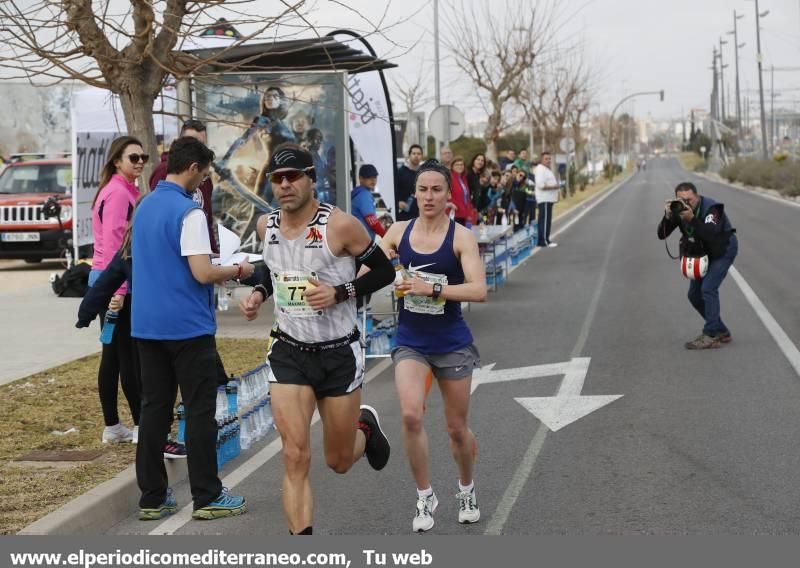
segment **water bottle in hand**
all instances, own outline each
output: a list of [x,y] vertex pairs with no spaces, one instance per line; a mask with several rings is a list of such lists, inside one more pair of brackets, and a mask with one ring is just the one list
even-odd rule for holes
[[114,330],[120,313],[111,310],[107,310],[105,316],[103,328],[100,337],[100,342],[107,345],[112,343]]

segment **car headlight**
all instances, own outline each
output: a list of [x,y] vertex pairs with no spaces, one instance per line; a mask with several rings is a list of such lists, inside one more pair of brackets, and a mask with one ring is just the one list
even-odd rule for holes
[[71,220],[72,216],[72,206],[68,205],[65,205],[61,207],[60,215],[59,216],[61,221],[64,222]]

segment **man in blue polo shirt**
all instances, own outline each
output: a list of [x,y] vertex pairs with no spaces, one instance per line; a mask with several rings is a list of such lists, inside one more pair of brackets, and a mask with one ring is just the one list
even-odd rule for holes
[[386,230],[376,215],[376,211],[373,193],[377,184],[378,172],[374,165],[370,164],[364,164],[358,169],[359,185],[352,190],[351,197],[351,203],[352,215],[358,219],[365,227],[371,239],[374,239],[376,235],[383,237]]
[[211,249],[205,215],[199,205],[193,201],[192,194],[208,176],[214,153],[196,138],[182,137],[173,143],[167,159],[167,176],[140,204],[134,216],[132,246],[134,299],[132,305],[132,335],[136,340],[140,359],[142,383],[142,414],[136,460],[137,481],[141,491],[139,519],[145,520],[160,519],[177,511],[177,503],[169,487],[162,451],[171,423],[177,388],[180,387],[186,412],[186,436],[188,474],[194,505],[193,519],[211,519],[241,514],[246,511],[245,498],[230,495],[223,488],[217,472],[215,411],[217,379],[215,332],[214,283],[249,277],[254,267],[247,262],[232,266],[216,266],[211,264]]

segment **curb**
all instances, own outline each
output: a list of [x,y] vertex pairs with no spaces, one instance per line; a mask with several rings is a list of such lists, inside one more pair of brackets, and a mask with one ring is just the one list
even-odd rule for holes
[[[77,535],[96,536],[104,533],[106,529],[138,510],[139,489],[136,480],[135,465],[131,465],[111,479],[93,488],[54,511],[22,529],[17,535]],[[186,460],[164,460],[170,484],[175,484],[185,479],[188,475]]]
[[743,185],[737,182],[730,182],[716,173],[698,172],[691,172],[693,174],[713,182],[718,183],[743,192],[758,196],[778,202],[795,206],[800,206],[800,196],[796,197],[791,197],[783,195],[779,191],[755,186],[749,186]]

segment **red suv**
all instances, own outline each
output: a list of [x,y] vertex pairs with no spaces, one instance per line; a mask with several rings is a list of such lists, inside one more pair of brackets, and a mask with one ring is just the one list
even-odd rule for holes
[[[0,175],[0,258],[11,259],[23,259],[27,262],[34,263],[45,259],[65,257],[65,249],[71,246],[73,210],[71,194],[72,186],[72,163],[68,158],[42,159],[11,162]],[[60,206],[61,226],[58,218],[46,218],[42,206],[50,198],[55,198]]]

